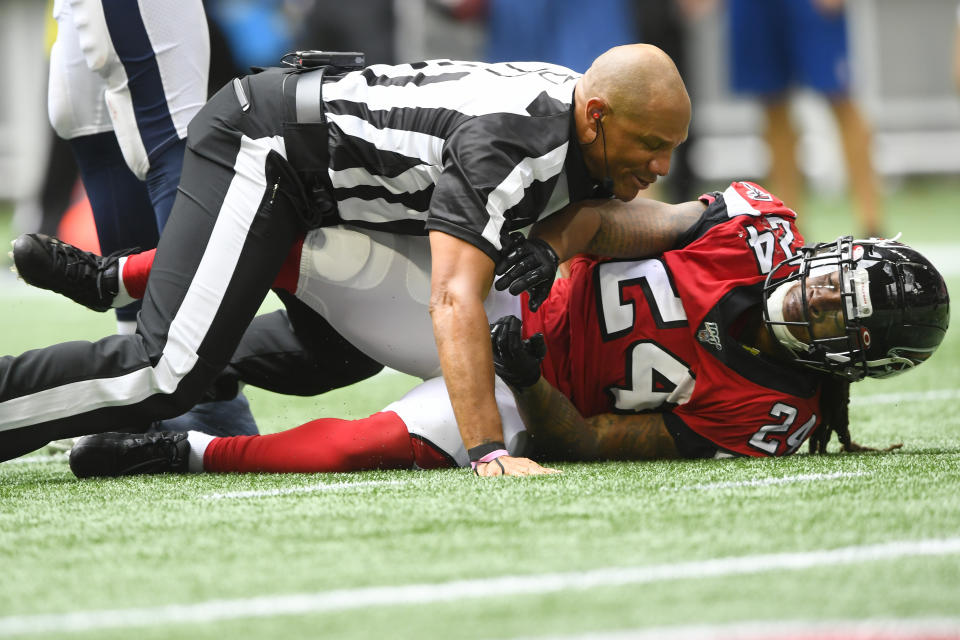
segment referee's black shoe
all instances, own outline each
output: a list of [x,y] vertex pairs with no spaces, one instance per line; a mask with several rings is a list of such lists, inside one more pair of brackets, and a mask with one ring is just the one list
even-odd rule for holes
[[105,311],[109,309],[119,290],[119,259],[133,251],[118,252],[107,256],[100,256],[80,249],[58,239],[43,234],[32,233],[22,235],[14,241],[12,255],[16,272],[30,285],[59,293],[95,311]]
[[80,437],[70,451],[69,462],[71,470],[77,478],[98,477],[111,477],[129,475],[165,473],[186,473],[190,446],[186,433],[178,432],[126,433],[108,432]]

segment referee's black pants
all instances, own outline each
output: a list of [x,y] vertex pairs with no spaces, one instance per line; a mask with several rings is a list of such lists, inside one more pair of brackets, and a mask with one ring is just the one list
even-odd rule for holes
[[245,78],[239,88],[230,83],[213,97],[190,124],[182,177],[173,210],[160,240],[135,334],[111,336],[96,342],[69,342],[0,359],[0,460],[12,459],[56,439],[112,430],[144,427],[154,420],[176,416],[192,407],[227,363],[269,289],[295,239],[302,231],[303,189],[285,155],[282,121],[295,119],[295,107],[289,98],[297,76],[276,69]]

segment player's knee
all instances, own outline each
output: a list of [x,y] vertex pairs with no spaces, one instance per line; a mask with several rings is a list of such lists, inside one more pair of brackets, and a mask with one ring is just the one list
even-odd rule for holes
[[357,362],[353,362],[350,370],[354,375],[356,383],[357,382],[365,380],[379,373],[384,369],[384,365],[370,359],[366,359]]
[[351,385],[368,379],[383,370],[384,366],[361,354],[361,357],[345,358],[336,373],[325,370],[318,371],[311,381],[313,389],[309,395],[316,395]]
[[160,420],[172,418],[182,415],[195,407],[203,397],[203,388],[193,384],[182,384],[170,393],[155,396],[151,418],[155,420]]

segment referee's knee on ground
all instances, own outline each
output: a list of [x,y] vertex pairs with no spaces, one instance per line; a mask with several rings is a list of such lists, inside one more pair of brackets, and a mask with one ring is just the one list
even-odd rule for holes
[[152,404],[152,419],[159,420],[177,417],[189,411],[203,399],[206,386],[191,384],[182,384],[171,393],[154,396]]

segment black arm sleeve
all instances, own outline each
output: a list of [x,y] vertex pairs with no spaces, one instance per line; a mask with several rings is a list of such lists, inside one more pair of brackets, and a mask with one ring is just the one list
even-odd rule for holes
[[683,458],[693,459],[712,458],[721,450],[714,443],[693,431],[678,417],[671,413],[663,413],[662,417],[670,434],[673,438],[679,454]]

